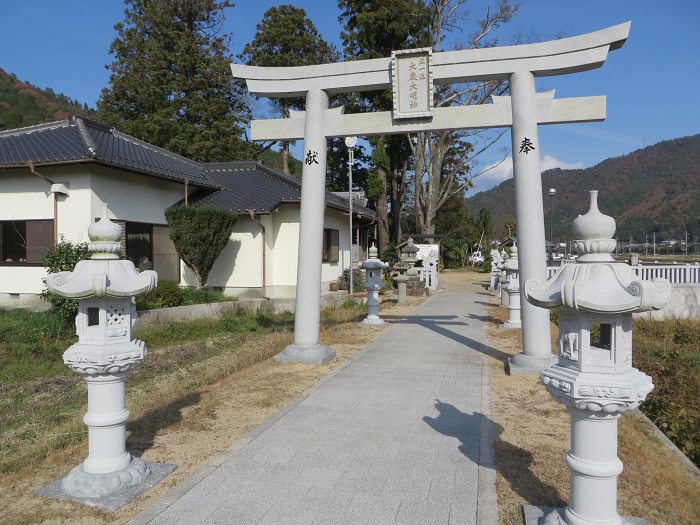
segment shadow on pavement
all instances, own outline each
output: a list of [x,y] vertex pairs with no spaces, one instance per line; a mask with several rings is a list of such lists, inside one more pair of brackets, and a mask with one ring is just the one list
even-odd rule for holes
[[[403,316],[381,315],[385,321],[392,321],[398,324],[415,324],[426,328],[438,334],[460,343],[471,349],[502,361],[506,363],[511,354],[504,352],[478,341],[453,331],[448,328],[450,326],[465,326],[469,323],[457,320],[459,317],[455,315],[413,316]],[[475,320],[482,322],[486,320],[485,316],[477,316],[473,314],[468,314],[476,319]]]
[[[567,505],[556,488],[541,481],[530,469],[533,462],[532,453],[501,439],[503,427],[479,412],[471,414],[462,412],[453,405],[436,400],[435,406],[440,414],[434,418],[426,416],[422,420],[436,431],[444,435],[456,438],[460,441],[458,450],[473,462],[483,467],[494,469],[508,482],[512,490],[526,500],[529,504],[562,507]],[[482,435],[483,425],[492,425],[495,451],[501,460],[493,464],[494,455],[490,454],[481,458],[478,436]]]

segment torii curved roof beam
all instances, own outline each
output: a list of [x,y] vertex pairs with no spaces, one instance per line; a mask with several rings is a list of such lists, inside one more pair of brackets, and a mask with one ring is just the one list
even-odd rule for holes
[[[535,76],[551,76],[578,72],[598,68],[606,61],[608,51],[617,49],[624,45],[629,33],[631,21],[591,33],[563,39],[531,44],[436,53],[432,54],[432,71],[434,84],[457,83],[495,79],[506,79],[515,71],[530,71]],[[297,97],[302,96],[311,89],[320,89],[330,93],[391,89],[391,58],[386,58],[295,67],[262,67],[230,64],[234,78],[245,79],[249,91],[255,95],[273,98]]]

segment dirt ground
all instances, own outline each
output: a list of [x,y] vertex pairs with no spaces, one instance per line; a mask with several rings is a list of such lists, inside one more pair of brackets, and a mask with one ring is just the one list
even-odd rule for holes
[[[0,524],[14,525],[35,524],[79,524],[124,523],[160,498],[289,402],[310,388],[334,369],[353,357],[392,326],[391,322],[382,327],[361,326],[354,322],[334,326],[321,332],[321,341],[336,349],[337,359],[323,366],[295,365],[280,364],[268,359],[228,375],[226,370],[240,368],[240,363],[231,362],[232,356],[220,356],[201,363],[186,376],[165,377],[157,388],[162,389],[158,399],[168,399],[165,405],[149,406],[148,399],[129,399],[128,405],[143,407],[132,412],[128,430],[138,426],[138,438],[128,437],[127,448],[147,461],[176,464],[178,468],[143,497],[116,512],[109,513],[89,508],[76,503],[44,499],[32,493],[68,472],[69,468],[81,462],[86,452],[86,441],[52,455],[39,465],[0,478]],[[247,344],[234,358],[251,358],[272,348],[279,350],[291,341],[290,333],[276,333],[263,336]],[[409,298],[410,306],[396,307],[394,294],[387,294],[382,300],[381,313],[399,315],[409,313],[426,298]],[[207,384],[212,374],[220,380]],[[195,377],[200,375],[201,387]]]
[[[491,357],[497,472],[497,490],[500,525],[523,525],[522,504],[565,506],[569,499],[569,471],[564,462],[564,456],[570,448],[570,418],[564,407],[552,398],[534,376],[511,376],[506,373],[505,360]],[[650,525],[697,525],[700,521],[700,482],[685,470],[681,463],[652,437],[634,417],[627,415],[620,419],[618,454],[624,465],[624,471],[618,482],[618,509],[621,514],[645,518]],[[521,352],[521,330],[500,330],[497,326],[508,318],[507,310],[496,306],[497,298],[492,297],[489,312],[491,320],[486,330],[486,340],[493,356],[499,352],[512,355]],[[558,334],[558,327],[552,323],[551,328],[553,344]]]
[[[157,387],[167,393],[167,405],[150,406],[147,399],[130,399],[130,403],[143,408],[132,412],[130,428],[138,427],[138,439],[130,438],[128,447],[146,460],[177,464],[177,469],[144,497],[114,513],[98,511],[70,502],[51,501],[33,495],[33,491],[56,479],[83,459],[86,447],[85,442],[50,456],[41,464],[0,479],[0,524],[70,524],[123,523],[156,501],[290,401],[311,387],[338,366],[353,357],[392,325],[381,327],[361,327],[354,323],[344,323],[322,331],[321,340],[336,349],[338,358],[325,366],[282,365],[268,359],[236,372],[243,365],[230,362],[231,356],[221,356],[202,363],[187,376],[169,376]],[[496,326],[508,316],[504,309],[494,306],[489,309],[485,354],[492,367],[499,522],[504,525],[523,524],[521,505],[525,503],[562,506],[567,503],[569,472],[563,461],[569,446],[569,418],[563,407],[554,401],[533,376],[507,376],[503,357],[520,351],[520,330],[499,330]],[[651,525],[697,525],[700,512],[700,483],[680,467],[679,462],[643,430],[636,420],[628,416],[621,419],[620,430],[620,456],[626,468],[619,482],[620,508],[623,513],[646,518]],[[453,288],[469,287],[483,290],[485,302],[496,301],[485,289],[489,274],[465,271],[441,273],[441,284]],[[251,358],[272,348],[282,348],[291,339],[288,333],[262,336],[247,344],[237,359]],[[422,300],[411,298],[412,307],[398,308],[387,295],[381,311],[387,314],[406,314]]]

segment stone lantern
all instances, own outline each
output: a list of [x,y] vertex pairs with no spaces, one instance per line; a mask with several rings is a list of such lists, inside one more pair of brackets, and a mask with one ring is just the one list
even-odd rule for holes
[[151,271],[137,272],[132,261],[120,259],[122,228],[109,220],[106,203],[101,219],[88,227],[89,248],[93,253],[91,259],[78,262],[73,272],[60,272],[47,275],[47,286],[50,292],[80,301],[75,325],[79,340],[63,354],[64,362],[74,371],[82,375],[88,385],[88,410],[83,419],[88,428],[89,450],[88,456],[82,464],[74,468],[63,480],[61,486],[64,492],[71,496],[96,498],[111,495],[137,485],[149,477],[150,469],[141,459],[133,457],[126,450],[125,427],[130,412],[125,408],[125,383],[130,371],[142,361],[146,352],[145,342],[132,338],[131,332],[136,318],[136,309],[131,297],[154,290],[157,283],[157,272]]
[[399,259],[394,265],[392,269],[398,273],[394,278],[397,284],[398,296],[397,304],[400,306],[404,306],[407,302],[406,285],[408,278],[407,272],[410,266],[405,260]]
[[528,302],[543,308],[559,308],[559,362],[541,373],[541,381],[554,398],[566,406],[571,415],[571,449],[565,457],[571,472],[571,501],[563,512],[554,511],[544,519],[546,524],[597,525],[627,523],[617,513],[617,478],[623,467],[617,456],[617,421],[622,414],[639,406],[653,388],[652,379],[632,366],[632,312],[662,309],[669,299],[671,288],[665,278],[642,282],[628,264],[615,262],[609,253],[615,249],[616,241],[612,238],[616,228],[614,219],[601,213],[597,206],[597,191],[591,191],[590,207],[587,213],[573,221],[579,265],[566,265],[548,281],[527,280],[524,290]]
[[368,292],[368,317],[362,321],[362,324],[369,325],[382,325],[386,323],[378,316],[380,303],[379,298],[379,292],[384,286],[382,279],[382,270],[388,270],[390,265],[378,259],[378,251],[374,244],[369,250],[369,258],[361,263],[360,267],[366,270],[365,287]]
[[504,260],[501,254],[498,250],[494,248],[490,251],[491,259],[491,267],[490,278],[489,291],[496,291],[500,283],[499,282],[499,278],[502,266],[504,264]]
[[509,318],[501,327],[505,329],[517,328],[521,328],[520,303],[520,287],[518,261],[518,251],[517,246],[515,243],[511,249],[510,257],[505,261],[504,266],[506,274],[506,282],[502,284],[505,288],[505,292],[508,296],[507,305],[509,312]]

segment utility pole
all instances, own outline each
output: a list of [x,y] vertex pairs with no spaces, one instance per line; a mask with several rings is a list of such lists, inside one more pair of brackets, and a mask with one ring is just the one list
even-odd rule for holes
[[353,275],[354,271],[353,264],[353,216],[353,181],[352,174],[354,159],[354,148],[357,143],[357,137],[353,136],[349,136],[345,138],[345,143],[348,148],[349,159],[348,163],[349,185],[348,199],[349,201],[349,251],[349,288],[348,292],[351,296],[354,290],[353,286]]
[[653,255],[656,256],[656,251],[655,230],[653,233]]

